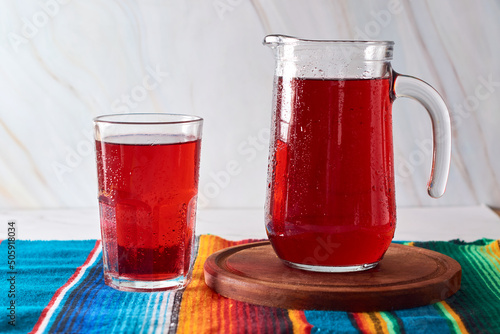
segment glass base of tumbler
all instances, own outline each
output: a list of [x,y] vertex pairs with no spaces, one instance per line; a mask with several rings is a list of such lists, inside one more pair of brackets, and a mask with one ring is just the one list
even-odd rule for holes
[[150,281],[132,280],[124,278],[116,277],[108,273],[104,273],[105,284],[113,288],[121,291],[136,292],[144,292],[167,291],[173,291],[182,289],[186,287],[190,281],[190,277],[186,277],[182,276],[168,280]]
[[377,266],[378,262],[367,264],[351,266],[321,266],[301,264],[296,263],[287,261],[285,260],[281,260],[290,267],[297,269],[315,272],[334,273],[342,273],[362,271],[368,270],[373,268]]

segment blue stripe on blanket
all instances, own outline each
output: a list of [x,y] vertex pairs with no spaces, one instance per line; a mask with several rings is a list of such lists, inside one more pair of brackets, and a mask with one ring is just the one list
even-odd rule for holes
[[394,314],[402,321],[406,334],[429,333],[450,333],[450,329],[446,320],[436,309],[433,305],[432,305],[410,309],[394,311]]
[[169,330],[171,324],[170,313],[166,313],[165,309],[174,299],[175,292],[137,293],[124,293],[111,288],[104,284],[102,259],[101,254],[92,267],[87,270],[88,274],[83,278],[69,292],[52,316],[45,333],[109,333],[113,332],[128,333],[148,332],[151,325],[154,329],[161,326]]
[[[76,268],[82,265],[95,245],[95,240],[69,242],[65,241],[23,241],[17,240],[15,244],[16,248],[15,300],[16,310],[16,321],[15,326],[8,325],[6,312],[1,312],[0,333],[26,333],[30,331],[37,321],[42,311],[49,302],[54,294],[73,274]],[[2,308],[10,303],[11,298],[7,298],[10,284],[6,279],[10,276],[6,260],[1,260],[0,265],[1,278],[0,291],[0,297]],[[5,239],[0,245],[0,258],[7,259],[7,243]]]
[[336,311],[319,311],[313,310],[309,311],[307,309],[304,313],[308,322],[314,326],[311,331],[311,334],[316,333],[327,333],[325,334],[334,333],[359,333],[356,327],[353,326],[352,322],[349,318],[348,313],[344,312]]

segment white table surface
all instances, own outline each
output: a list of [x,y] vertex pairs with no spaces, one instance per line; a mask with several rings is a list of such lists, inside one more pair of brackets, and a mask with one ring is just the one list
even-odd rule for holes
[[[460,239],[466,241],[472,241],[483,238],[500,239],[500,218],[485,205],[469,207],[408,208],[399,208],[395,240],[418,241]],[[35,210],[0,210],[0,239],[5,239],[7,234],[7,224],[9,220],[15,220],[17,225],[17,238],[27,240],[67,240],[100,239],[98,208],[88,208],[86,209],[57,209]],[[249,238],[266,238],[263,209],[206,209],[198,211],[196,234],[214,234],[230,240],[237,240]]]

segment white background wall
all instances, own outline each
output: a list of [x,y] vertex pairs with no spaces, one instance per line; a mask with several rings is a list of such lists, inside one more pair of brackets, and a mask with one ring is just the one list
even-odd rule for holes
[[[394,130],[398,206],[487,204],[500,206],[500,2],[491,0],[389,1],[210,0],[206,1],[112,0],[26,0],[20,1],[0,0],[0,208],[86,207],[96,205],[97,187],[93,151],[91,118],[101,114],[120,112],[161,112],[196,114],[205,118],[200,189],[203,205],[207,207],[262,207],[265,197],[268,142],[266,137],[270,122],[274,60],[270,50],[260,44],[265,34],[280,33],[305,38],[344,39],[364,38],[396,41],[393,65],[396,71],[420,77],[440,91],[451,109],[453,128],[453,153],[449,184],[446,195],[438,200],[429,199],[425,191],[431,161],[427,146],[431,134],[430,124],[426,112],[415,101],[399,100],[394,104]],[[228,163],[238,166],[237,173],[217,184],[216,179],[226,172]],[[143,79],[156,77],[156,86],[148,91],[144,88]]]

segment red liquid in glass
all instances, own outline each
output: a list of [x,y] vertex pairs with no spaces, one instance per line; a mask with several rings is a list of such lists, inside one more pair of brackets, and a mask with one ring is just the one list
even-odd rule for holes
[[389,246],[394,234],[396,218],[394,184],[391,101],[389,79],[332,80],[300,79],[283,80],[280,76],[278,80],[274,127],[274,140],[272,144],[266,219],[268,235],[276,252],[280,258],[294,263],[323,266],[349,266],[374,263],[380,260]]
[[[163,144],[154,144],[166,139],[160,136],[153,141],[154,145],[140,144],[124,144],[96,141],[100,208],[101,212],[101,227],[107,266],[111,275],[132,280],[167,280],[187,274],[189,270],[191,251],[193,245],[199,163],[200,140],[181,143]],[[132,136],[123,142],[137,142]]]

